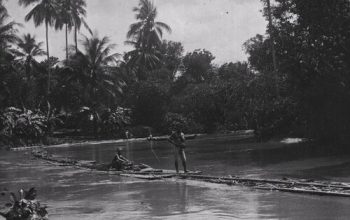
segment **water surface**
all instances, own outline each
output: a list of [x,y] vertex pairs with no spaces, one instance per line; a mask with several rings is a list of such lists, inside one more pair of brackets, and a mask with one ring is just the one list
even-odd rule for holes
[[[350,214],[350,198],[325,197],[255,190],[247,187],[219,185],[194,181],[172,179],[168,180],[147,181],[115,176],[95,171],[54,166],[43,161],[32,159],[28,153],[0,151],[0,188],[6,187],[11,190],[16,190],[22,187],[36,186],[39,192],[39,200],[49,205],[50,219],[192,219],[347,219]],[[350,182],[350,162],[349,155],[337,152],[330,152],[303,144],[282,144],[278,142],[256,143],[249,141],[243,141],[231,136],[207,136],[188,142],[187,153],[190,170],[201,170],[208,174],[219,175],[237,175],[253,177],[266,177],[273,178],[290,177],[324,179]],[[110,162],[117,147],[123,147],[125,155],[136,162],[142,162],[157,168],[173,169],[173,161],[172,148],[167,142],[157,142],[152,144],[148,142],[131,142],[127,143],[95,145],[65,148],[51,148],[51,152],[63,155],[75,159],[96,160],[100,162]],[[2,204],[5,198],[0,198]]]

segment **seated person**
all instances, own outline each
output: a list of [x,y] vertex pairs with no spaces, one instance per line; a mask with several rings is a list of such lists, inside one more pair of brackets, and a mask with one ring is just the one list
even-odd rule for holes
[[127,170],[133,169],[133,163],[126,158],[121,154],[122,149],[120,148],[118,148],[115,156],[114,159],[113,159],[110,167],[113,168],[117,169],[118,171]]

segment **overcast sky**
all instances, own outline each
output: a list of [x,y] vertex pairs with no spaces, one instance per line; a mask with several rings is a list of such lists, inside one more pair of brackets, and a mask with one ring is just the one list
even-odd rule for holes
[[[242,61],[247,59],[247,55],[243,51],[242,44],[248,39],[256,35],[265,33],[266,22],[262,16],[261,10],[262,6],[261,0],[154,0],[158,10],[158,20],[166,23],[171,26],[173,32],[170,34],[165,34],[164,39],[176,41],[180,41],[184,46],[186,52],[204,48],[212,52],[216,58],[214,62],[218,64],[233,61]],[[126,34],[131,23],[136,22],[132,8],[138,5],[138,0],[86,0],[87,4],[87,22],[92,29],[98,31],[99,36],[106,36],[110,37],[112,42],[117,44],[116,52],[123,53],[129,50],[130,46],[125,46]],[[21,33],[30,33],[35,34],[40,41],[45,41],[45,31],[43,26],[35,29],[32,21],[25,23],[24,17],[33,6],[24,9],[18,5],[16,0],[8,0],[6,4],[10,15],[16,21],[25,25],[20,30]],[[57,32],[52,29],[50,31],[50,43],[51,55],[61,58],[64,57],[65,40],[63,31]],[[69,39],[71,45],[73,42],[73,34]],[[81,32],[86,34],[86,30]]]

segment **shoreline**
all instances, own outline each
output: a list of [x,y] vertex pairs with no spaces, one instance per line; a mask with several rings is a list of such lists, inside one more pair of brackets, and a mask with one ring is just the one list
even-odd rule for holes
[[[51,148],[55,148],[74,147],[86,145],[92,145],[107,144],[120,143],[124,143],[129,141],[134,142],[148,141],[148,137],[144,137],[142,138],[121,139],[99,140],[93,141],[93,140],[77,142],[75,143],[68,143],[49,145],[41,145],[27,146],[11,148],[8,150],[13,151],[24,151],[39,148],[45,148],[43,149]],[[253,137],[254,135],[254,130],[239,130],[237,131],[232,131],[224,133],[219,133],[217,134],[226,135],[246,135],[249,137]],[[191,136],[195,135],[197,137],[202,137],[211,134],[186,134],[185,137],[187,136]],[[152,138],[165,138],[169,136],[170,135],[164,135],[160,136],[155,136]],[[158,140],[153,140],[156,141]]]
[[[45,148],[43,149],[52,148],[56,148],[73,147],[87,145],[94,145],[105,144],[122,143],[129,142],[127,141],[133,142],[137,142],[148,141],[148,137],[144,137],[146,138],[138,138],[122,139],[118,139],[91,141],[85,141],[74,143],[67,143],[52,145],[44,145],[26,146],[22,147],[10,148],[10,151],[22,151],[34,149],[39,148]],[[208,134],[190,134],[188,135],[185,136],[193,135],[196,135],[197,137],[206,135]],[[167,135],[163,135],[165,136],[156,136],[156,138],[165,138],[169,136]]]

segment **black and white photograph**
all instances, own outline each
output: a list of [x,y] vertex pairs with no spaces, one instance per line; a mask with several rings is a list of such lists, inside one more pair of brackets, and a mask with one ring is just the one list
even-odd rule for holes
[[146,219],[167,220],[265,219],[272,220],[345,220],[350,218],[350,0],[0,0],[0,220],[142,220]]

